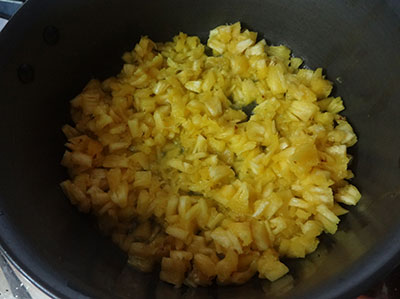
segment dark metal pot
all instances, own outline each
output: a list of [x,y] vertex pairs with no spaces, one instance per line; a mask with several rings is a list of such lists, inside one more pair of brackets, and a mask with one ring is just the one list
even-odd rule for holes
[[[257,298],[280,295],[294,298],[351,298],[398,264],[400,248],[400,9],[398,1],[347,0],[343,1],[291,0],[207,0],[199,1],[177,0],[164,1],[104,0],[29,0],[15,15],[0,35],[0,241],[4,252],[22,271],[51,295],[66,298],[169,298]],[[93,77],[103,79],[119,71],[123,52],[133,47],[141,35],[148,35],[156,41],[165,41],[180,31],[201,36],[205,41],[209,29],[221,24],[240,20],[248,28],[260,32],[271,44],[286,44],[312,68],[321,66],[326,69],[328,78],[335,81],[335,93],[343,97],[347,108],[344,114],[349,118],[359,137],[359,142],[352,152],[355,158],[351,167],[356,174],[354,181],[364,195],[361,201],[342,221],[336,235],[323,237],[318,250],[304,260],[290,260],[291,277],[277,285],[255,279],[239,287],[218,287],[178,290],[158,280],[157,274],[141,274],[125,266],[125,256],[106,238],[101,235],[87,216],[78,213],[63,195],[58,184],[67,176],[60,164],[64,140],[60,128],[68,119],[68,101],[81,90],[87,81]]]

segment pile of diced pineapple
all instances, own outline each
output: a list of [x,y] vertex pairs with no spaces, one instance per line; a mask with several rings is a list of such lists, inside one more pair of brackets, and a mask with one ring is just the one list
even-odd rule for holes
[[[354,175],[347,168],[350,157],[345,150],[358,141],[352,128],[343,116],[337,114],[345,108],[340,97],[329,97],[333,85],[323,77],[322,69],[312,70],[299,68],[303,60],[291,56],[286,46],[268,46],[264,40],[257,41],[257,33],[241,29],[240,23],[218,27],[211,31],[206,48],[197,37],[181,33],[170,42],[156,44],[146,37],[142,38],[133,51],[123,54],[125,63],[120,74],[101,82],[92,80],[71,103],[74,127],[67,125],[62,128],[69,141],[62,163],[69,171],[71,179],[63,182],[61,186],[69,198],[81,211],[92,213],[98,217],[100,227],[128,254],[130,264],[143,271],[151,271],[157,264],[161,264],[160,278],[177,286],[184,284],[191,286],[212,284],[214,280],[221,284],[242,284],[258,272],[259,277],[274,281],[289,272],[279,257],[303,257],[316,249],[321,232],[335,233],[341,215],[347,212],[340,204],[355,205],[361,196],[357,188],[347,182]],[[240,109],[255,106],[250,118]]]

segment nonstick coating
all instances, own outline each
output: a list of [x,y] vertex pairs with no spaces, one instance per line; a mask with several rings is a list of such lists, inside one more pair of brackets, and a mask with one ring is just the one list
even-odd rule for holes
[[[0,34],[0,240],[4,251],[20,269],[50,294],[64,298],[229,298],[261,298],[280,294],[293,298],[350,298],[358,294],[375,280],[395,267],[399,260],[400,238],[400,89],[400,9],[397,1],[239,0],[168,1],[100,0],[29,0]],[[336,83],[334,93],[343,96],[346,107],[345,113],[359,136],[359,142],[351,151],[355,157],[351,167],[356,175],[354,183],[364,194],[360,204],[344,217],[335,236],[323,236],[319,249],[306,259],[289,261],[291,275],[278,285],[255,279],[243,286],[178,289],[159,281],[156,274],[141,274],[125,266],[125,255],[97,230],[92,219],[77,212],[61,192],[59,184],[67,175],[59,163],[64,150],[61,126],[68,121],[68,101],[81,90],[87,81],[93,77],[103,79],[118,72],[122,65],[120,57],[125,50],[131,49],[143,34],[157,41],[166,41],[179,31],[199,35],[205,42],[208,30],[218,25],[241,20],[245,27],[257,31],[271,44],[285,44],[311,68],[322,67],[327,71],[327,77]]]

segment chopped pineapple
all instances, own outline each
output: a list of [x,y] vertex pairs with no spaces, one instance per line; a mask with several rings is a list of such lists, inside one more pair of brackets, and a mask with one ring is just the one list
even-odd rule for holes
[[205,47],[198,38],[181,33],[166,43],[155,43],[143,36],[132,51],[123,55],[125,63],[119,75],[100,82],[92,79],[79,96],[71,100],[73,126],[65,125],[63,131],[68,140],[61,164],[68,168],[71,179],[60,184],[72,203],[83,212],[90,212],[98,217],[100,227],[129,255],[129,263],[142,271],[151,271],[157,263],[161,264],[160,278],[175,285],[206,286],[216,280],[222,284],[240,284],[246,282],[258,271],[259,277],[275,281],[290,271],[278,258],[283,257],[303,257],[316,249],[321,232],[336,233],[340,217],[348,211],[339,204],[355,205],[362,197],[356,187],[346,182],[353,174],[347,167],[350,159],[346,149],[358,141],[350,124],[339,114],[344,108],[341,97],[329,97],[333,84],[323,76],[322,69],[312,70],[299,68],[303,60],[291,56],[291,50],[284,46],[268,46],[265,40],[257,40],[257,33],[242,29],[240,22],[232,25],[223,25],[211,30],[207,44],[214,54],[206,56]]

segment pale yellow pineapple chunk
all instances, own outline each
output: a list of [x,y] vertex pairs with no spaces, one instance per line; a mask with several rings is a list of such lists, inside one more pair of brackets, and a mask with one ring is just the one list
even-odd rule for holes
[[243,183],[237,180],[233,183],[233,184],[236,189],[236,193],[233,196],[233,197],[229,199],[227,203],[227,207],[228,207],[235,212],[240,213],[246,213],[248,212],[248,208],[249,192],[247,183]]
[[285,71],[283,65],[280,63],[277,64],[268,66],[268,70],[267,83],[273,94],[276,95],[282,94],[286,92],[287,90],[287,85],[285,77]]
[[252,234],[250,227],[250,224],[247,222],[234,222],[229,224],[228,229],[232,232],[239,238],[242,243],[243,246],[248,246],[253,241]]
[[298,145],[295,149],[294,153],[289,158],[294,171],[296,175],[301,176],[309,173],[314,166],[317,166],[320,161],[317,149],[315,145],[310,143],[306,143],[304,144]]
[[291,107],[290,111],[297,117],[301,120],[303,121],[307,121],[318,111],[318,107],[314,104],[310,102],[306,101],[293,101]]
[[160,279],[168,282],[173,284],[177,286],[179,286],[183,283],[185,276],[185,274],[187,267],[185,262],[179,259],[175,259],[164,257],[161,262],[161,266]]
[[314,73],[310,83],[310,87],[315,94],[316,94],[319,99],[322,99],[328,97],[331,92],[332,88],[332,83],[329,81],[323,78],[322,73],[322,69],[318,68]]
[[135,174],[135,180],[133,184],[133,187],[148,187],[151,185],[152,173],[149,171],[137,171]]
[[349,205],[355,205],[360,200],[361,196],[360,192],[358,190],[354,185],[348,184],[346,186],[340,189],[339,190],[335,195],[335,199],[339,202]]
[[129,187],[127,183],[128,182],[122,182],[120,183],[119,183],[116,189],[110,193],[110,197],[113,202],[122,208],[126,207],[128,198],[128,191]]
[[274,281],[280,278],[286,274],[289,270],[284,264],[280,262],[278,258],[271,250],[266,250],[268,251],[264,251],[261,257],[258,261],[257,266],[258,271],[261,278],[266,278],[271,281]]
[[232,273],[236,270],[238,262],[238,257],[237,252],[236,254],[232,249],[228,250],[224,258],[218,262],[216,266],[217,278],[219,282],[224,283],[229,282],[229,279]]

